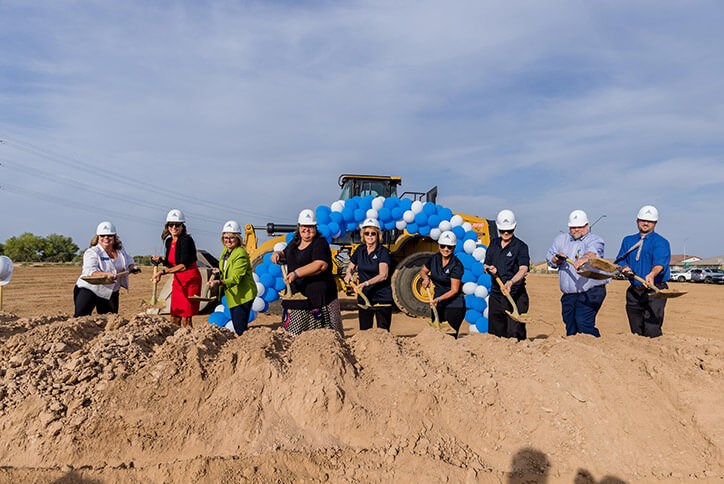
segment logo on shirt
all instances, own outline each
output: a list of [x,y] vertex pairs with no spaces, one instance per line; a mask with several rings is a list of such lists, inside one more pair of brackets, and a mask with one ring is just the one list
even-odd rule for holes
[[444,272],[447,274],[449,274],[450,273],[450,269],[446,269]]
[[378,258],[376,254],[374,255],[373,255],[372,259],[375,260]]
[[507,255],[506,253],[506,257],[511,257],[513,256],[511,251],[508,251]]

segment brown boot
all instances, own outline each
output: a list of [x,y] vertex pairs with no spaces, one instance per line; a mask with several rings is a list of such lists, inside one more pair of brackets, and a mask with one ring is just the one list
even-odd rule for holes
[[172,315],[169,318],[170,322],[175,325],[180,326],[182,325],[182,318],[178,316]]

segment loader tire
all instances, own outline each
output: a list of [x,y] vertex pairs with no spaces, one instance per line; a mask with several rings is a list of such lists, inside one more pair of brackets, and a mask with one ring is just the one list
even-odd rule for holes
[[422,287],[419,272],[422,266],[429,260],[433,253],[429,252],[420,252],[411,255],[402,260],[398,265],[392,276],[391,281],[393,299],[400,310],[409,315],[415,317],[430,317],[430,310],[429,301],[424,289]]

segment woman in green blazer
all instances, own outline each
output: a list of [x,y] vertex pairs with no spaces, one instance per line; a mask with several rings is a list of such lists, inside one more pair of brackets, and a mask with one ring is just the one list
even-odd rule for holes
[[253,277],[253,273],[248,254],[242,243],[241,230],[238,222],[231,220],[224,224],[221,238],[224,248],[219,259],[219,268],[212,271],[218,277],[208,282],[211,287],[218,286],[224,291],[236,334],[240,335],[247,329],[253,302],[257,294],[257,287]]

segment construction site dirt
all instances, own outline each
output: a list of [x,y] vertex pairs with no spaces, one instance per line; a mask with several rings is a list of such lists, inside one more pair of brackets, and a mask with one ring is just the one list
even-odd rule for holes
[[649,339],[630,335],[624,307],[626,281],[612,281],[597,323],[603,337],[566,336],[561,318],[557,276],[532,274],[527,278],[530,301],[528,340],[521,342],[468,333],[466,323],[459,340],[431,328],[425,320],[394,313],[391,334],[378,330],[358,332],[354,302],[345,296],[344,338],[329,330],[312,331],[292,339],[280,327],[278,314],[261,314],[241,338],[196,316],[193,329],[179,329],[160,316],[141,314],[142,301],[151,295],[150,268],[131,276],[131,289],[120,296],[120,315],[72,318],[72,290],[80,268],[67,266],[18,267],[4,291],[0,335],[0,482],[598,482],[720,482],[724,477],[724,299],[720,285],[670,284],[689,293],[667,302],[663,338]]

